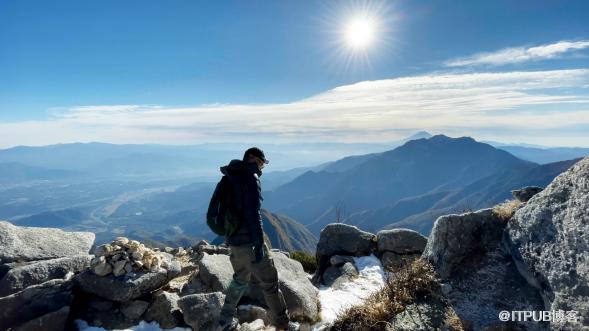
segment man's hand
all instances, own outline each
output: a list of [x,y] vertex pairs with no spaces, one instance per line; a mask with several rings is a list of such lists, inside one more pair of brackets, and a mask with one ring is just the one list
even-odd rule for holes
[[253,246],[254,260],[253,259],[252,263],[258,263],[262,261],[264,257],[265,253],[262,245],[257,244]]

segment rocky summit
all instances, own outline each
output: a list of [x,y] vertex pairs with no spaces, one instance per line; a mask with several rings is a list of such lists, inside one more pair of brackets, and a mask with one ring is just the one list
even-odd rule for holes
[[[313,274],[305,273],[300,255],[273,249],[270,253],[279,274],[279,283],[296,329],[371,330],[589,330],[589,158],[585,158],[557,177],[546,187],[526,187],[512,192],[514,199],[493,207],[465,213],[445,215],[437,218],[428,238],[410,229],[398,228],[371,233],[348,224],[332,223],[323,228],[313,258],[316,268]],[[185,327],[194,330],[214,330],[233,273],[229,257],[230,247],[201,242],[192,247],[153,249],[138,241],[120,237],[91,251],[95,235],[84,232],[68,232],[47,228],[21,227],[2,221],[0,228],[0,330],[75,330],[80,323],[107,329],[126,329],[145,321],[158,323],[161,328]],[[266,303],[257,281],[253,279],[237,310],[239,330],[274,330]],[[375,282],[369,275],[384,275],[384,285],[366,292]],[[499,319],[503,313],[519,312],[531,312],[527,320],[513,314],[506,320]],[[355,292],[364,294],[352,305],[345,306]],[[536,316],[545,312],[552,315],[539,322]]]

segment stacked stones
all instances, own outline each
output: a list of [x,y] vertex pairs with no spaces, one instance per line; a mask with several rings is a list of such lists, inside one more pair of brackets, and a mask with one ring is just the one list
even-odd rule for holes
[[159,272],[162,268],[167,269],[168,263],[162,253],[149,249],[143,244],[135,240],[130,240],[125,237],[118,237],[111,243],[98,246],[95,251],[95,257],[91,262],[92,269],[97,276],[106,276],[112,273],[114,276],[131,275],[142,270],[154,272]]

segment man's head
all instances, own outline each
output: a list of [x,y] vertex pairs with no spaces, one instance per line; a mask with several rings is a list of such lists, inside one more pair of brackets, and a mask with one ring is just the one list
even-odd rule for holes
[[256,163],[257,164],[259,169],[261,170],[265,165],[269,163],[269,160],[266,159],[264,152],[260,149],[256,147],[252,147],[245,151],[243,158],[244,163],[245,162],[252,163]]

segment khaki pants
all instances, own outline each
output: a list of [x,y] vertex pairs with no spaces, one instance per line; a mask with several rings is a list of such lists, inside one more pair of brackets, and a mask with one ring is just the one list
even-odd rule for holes
[[251,263],[254,257],[252,245],[231,246],[230,260],[234,270],[233,279],[228,289],[225,299],[220,318],[224,321],[230,321],[235,313],[235,309],[239,301],[248,288],[251,277],[255,277],[258,281],[263,292],[266,303],[270,310],[271,315],[276,325],[283,325],[288,322],[287,307],[283,295],[279,288],[278,277],[274,262],[265,243],[263,248],[265,253],[263,260],[255,264]]

